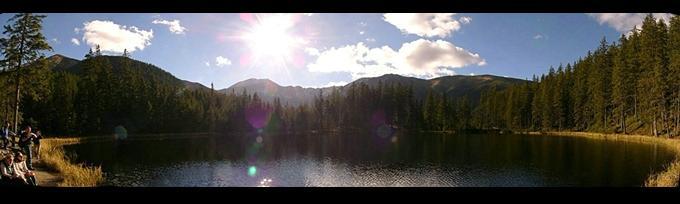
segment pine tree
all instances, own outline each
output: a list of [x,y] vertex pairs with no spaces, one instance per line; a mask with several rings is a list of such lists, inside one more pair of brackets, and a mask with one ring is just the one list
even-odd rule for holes
[[626,114],[628,107],[627,99],[633,94],[634,87],[631,87],[632,81],[629,77],[630,73],[626,59],[628,50],[630,46],[627,41],[626,37],[623,34],[619,40],[620,48],[615,50],[614,56],[612,74],[612,91],[613,113],[614,119],[619,126],[621,132],[626,133]]
[[676,15],[670,18],[669,25],[670,23],[668,34],[668,43],[667,43],[669,50],[668,49],[669,63],[668,67],[669,69],[669,80],[672,84],[671,83],[672,97],[672,115],[674,119],[674,136],[680,135],[680,16]]
[[[5,64],[13,70],[15,87],[14,131],[18,130],[19,114],[19,106],[21,99],[21,86],[27,74],[41,74],[31,71],[35,71],[31,69],[45,69],[45,63],[35,63],[44,60],[43,51],[51,51],[52,49],[41,32],[42,30],[42,19],[46,17],[45,15],[34,15],[30,13],[20,13],[9,19],[10,25],[5,25],[3,34],[9,37],[3,41],[3,47],[2,54],[6,57]],[[37,82],[46,77],[34,76],[28,81]]]
[[97,56],[102,56],[101,49],[101,48],[99,44],[97,44],[95,48],[95,52],[94,54],[95,58]]
[[553,79],[555,75],[555,71],[553,67],[550,67],[549,73],[543,81],[542,79],[541,88],[541,92],[542,104],[540,104],[541,115],[542,121],[541,126],[544,130],[548,130],[552,129],[553,124],[555,120],[552,105],[553,107],[553,100],[554,88]]
[[89,59],[95,56],[94,52],[93,51],[91,47],[89,50],[89,51],[85,56],[86,59]]
[[659,136],[660,125],[662,125],[666,109],[669,89],[667,79],[668,71],[666,65],[666,57],[665,48],[666,39],[665,26],[662,21],[658,24],[650,13],[643,21],[641,36],[641,47],[640,54],[642,73],[639,83],[642,95],[641,97],[643,117],[646,123],[651,123],[651,133],[655,136]]
[[600,45],[594,54],[593,65],[593,71],[589,79],[590,89],[591,87],[592,100],[591,102],[594,113],[595,120],[595,124],[605,132],[608,128],[608,118],[610,103],[611,92],[610,88],[611,84],[611,61],[610,54],[611,56],[610,48],[607,44],[606,38],[602,38]]

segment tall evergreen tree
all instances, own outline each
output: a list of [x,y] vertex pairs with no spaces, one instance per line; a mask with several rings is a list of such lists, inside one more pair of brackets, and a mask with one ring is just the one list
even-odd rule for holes
[[[44,70],[46,66],[45,62],[40,62],[44,57],[43,51],[51,51],[52,49],[45,38],[42,33],[42,21],[45,15],[34,15],[30,13],[21,13],[14,16],[8,20],[9,25],[4,25],[4,33],[8,38],[2,41],[3,45],[2,53],[5,57],[6,66],[13,70],[15,87],[14,127],[14,131],[18,130],[19,116],[19,106],[21,99],[21,85],[27,82],[40,82],[44,83],[46,78]],[[23,79],[28,75],[32,76],[31,80]],[[40,88],[45,86],[28,86]],[[40,96],[35,93],[34,96]],[[32,91],[29,87],[28,91]]]
[[668,45],[669,66],[668,64],[669,72],[669,80],[672,84],[671,83],[672,97],[672,116],[674,120],[674,136],[680,135],[680,16],[674,15],[669,22],[668,41],[667,45]]

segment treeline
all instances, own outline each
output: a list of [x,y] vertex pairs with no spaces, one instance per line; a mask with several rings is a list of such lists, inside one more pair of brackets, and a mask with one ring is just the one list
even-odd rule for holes
[[556,70],[551,67],[548,73],[539,77],[534,77],[533,81],[538,82],[515,86],[501,91],[489,90],[484,93],[477,111],[484,119],[481,128],[497,127],[501,128],[531,130],[567,130],[647,134],[657,136],[661,135],[676,136],[680,133],[680,17],[674,16],[667,23],[660,19],[654,19],[650,13],[644,20],[641,30],[634,28],[628,36],[622,35],[618,42],[609,45],[604,38],[596,51],[587,53],[585,57],[565,66],[560,65]]
[[75,73],[64,71],[52,71],[48,72],[46,87],[48,91],[42,92],[43,98],[27,98],[23,100],[21,110],[24,121],[39,127],[52,134],[63,135],[91,135],[112,133],[114,127],[120,125],[132,132],[141,133],[210,131],[209,120],[216,120],[205,113],[220,111],[218,106],[210,104],[213,94],[206,90],[188,90],[171,75],[151,65],[132,60],[122,56],[102,56],[98,51],[88,55],[79,66],[80,73]]
[[415,97],[412,87],[400,84],[387,84],[380,82],[377,86],[372,88],[365,83],[356,83],[343,88],[347,89],[344,94],[339,88],[334,89],[328,96],[324,97],[320,92],[312,104],[306,104],[293,108],[288,106],[284,107],[284,126],[293,131],[316,130],[329,130],[344,131],[348,130],[359,131],[375,131],[379,130],[393,131],[397,129],[420,130],[433,130],[437,131],[469,128],[471,104],[466,96],[456,100],[431,90],[423,101]]
[[[376,86],[359,83],[335,89],[328,95],[320,93],[312,103],[292,106],[277,99],[271,102],[263,101],[260,96],[242,91],[223,94],[209,88],[188,86],[170,74],[155,66],[130,59],[126,52],[121,56],[103,56],[99,48],[87,53],[83,61],[68,69],[50,69],[53,65],[40,54],[51,49],[40,32],[40,19],[45,17],[19,13],[14,19],[15,25],[4,28],[9,38],[0,40],[3,56],[0,76],[1,106],[0,111],[6,121],[35,125],[51,135],[92,135],[111,134],[116,126],[122,126],[132,133],[220,132],[261,131],[280,133],[319,131],[394,131],[395,129],[437,131],[480,129],[547,130],[566,130],[677,135],[680,131],[680,19],[675,15],[667,25],[649,15],[645,19],[641,30],[634,29],[630,35],[620,37],[619,42],[610,45],[604,38],[598,49],[573,63],[550,69],[548,73],[529,81],[503,89],[492,88],[482,92],[479,102],[470,100],[467,96],[453,98],[434,90],[429,90],[425,98],[414,97],[413,87],[401,84],[380,83]],[[21,50],[24,41],[36,46],[31,50]]]

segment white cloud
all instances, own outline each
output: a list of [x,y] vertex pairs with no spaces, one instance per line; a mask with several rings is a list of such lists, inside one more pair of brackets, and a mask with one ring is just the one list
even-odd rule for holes
[[461,23],[465,24],[469,24],[471,22],[472,18],[470,17],[465,16],[463,18],[462,16],[459,20]]
[[205,65],[208,67],[210,67],[210,62],[206,61],[205,60]]
[[367,26],[367,23],[365,22],[359,22],[359,25],[363,27]]
[[[618,31],[622,33],[629,33],[636,25],[639,30],[640,29],[643,21],[647,14],[645,13],[595,13],[597,14],[590,13],[588,15],[596,19],[601,25],[606,23],[611,27]],[[657,20],[662,19],[667,23],[673,15],[666,13],[654,13],[653,15]]]
[[365,41],[368,42],[374,42],[377,40],[374,38],[366,38]]
[[181,26],[180,21],[178,20],[173,20],[171,21],[159,19],[155,19],[155,20],[151,22],[154,24],[158,24],[167,25],[169,30],[170,31],[175,34],[185,34],[186,28]]
[[80,32],[80,28],[76,28],[78,27],[74,28],[74,32],[75,34],[79,34]]
[[80,44],[80,41],[79,40],[75,38],[71,38],[71,43],[77,46],[81,45]]
[[231,60],[230,60],[227,58],[221,56],[217,56],[215,60],[216,61],[215,65],[220,67],[228,65],[231,65],[232,64]]
[[461,20],[464,24],[470,23],[471,17],[462,17],[460,21],[453,19],[454,13],[387,13],[383,15],[383,19],[387,22],[395,26],[403,32],[410,34],[415,34],[422,37],[432,37],[437,36],[443,38],[450,35],[454,31],[459,30],[461,25]]
[[129,26],[119,25],[111,21],[107,21],[93,20],[95,21],[85,22],[82,31],[84,32],[83,39],[88,45],[94,48],[96,45],[100,45],[101,50],[107,52],[122,53],[126,48],[129,53],[139,50],[143,50],[147,46],[151,45],[150,41],[153,37],[153,30],[141,30],[134,26]]
[[544,38],[544,36],[540,34],[536,34],[533,38],[534,39],[540,39]]
[[326,86],[321,86],[324,87],[340,86],[343,86],[349,83],[345,81],[338,81],[336,82],[330,82],[325,85]]
[[333,47],[320,53],[315,61],[307,65],[308,70],[312,72],[347,72],[351,74],[353,79],[378,76],[390,73],[425,78],[431,78],[446,75],[450,75],[455,74],[452,69],[474,64],[481,66],[486,64],[485,60],[478,55],[456,46],[449,42],[441,40],[432,41],[423,39],[419,39],[414,41],[405,43],[396,51],[387,46],[376,48],[369,48],[362,42],[337,48]]
[[337,86],[343,86],[349,83],[350,82],[342,81],[332,81],[322,85],[302,86],[306,88],[323,88]]
[[308,47],[303,51],[309,55],[314,56],[318,56],[320,54],[318,49],[309,47]]
[[56,44],[60,44],[62,42],[60,41],[56,38],[53,38],[50,40]]
[[365,31],[359,31],[360,36],[361,35],[365,34]]
[[308,16],[312,16],[315,14],[313,13],[303,13],[303,15]]

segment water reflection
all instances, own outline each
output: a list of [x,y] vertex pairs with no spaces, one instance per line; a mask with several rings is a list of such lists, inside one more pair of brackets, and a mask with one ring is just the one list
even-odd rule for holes
[[659,170],[662,165],[673,159],[673,154],[656,146],[618,141],[604,141],[581,138],[514,135],[468,135],[412,134],[395,133],[388,137],[383,134],[334,134],[278,135],[255,133],[254,134],[224,135],[208,138],[153,140],[127,140],[124,145],[107,142],[68,146],[67,150],[77,152],[79,160],[102,164],[109,184],[124,186],[641,186],[648,173]]

